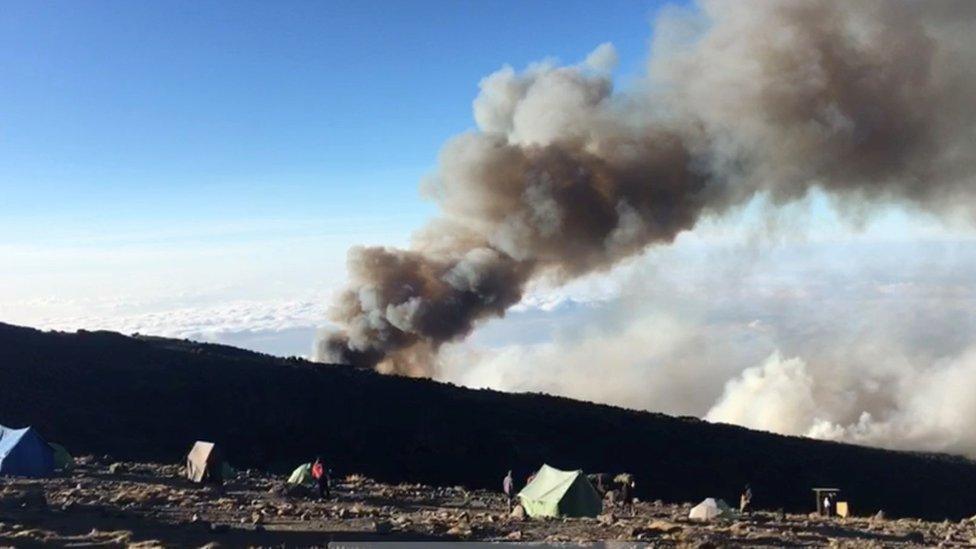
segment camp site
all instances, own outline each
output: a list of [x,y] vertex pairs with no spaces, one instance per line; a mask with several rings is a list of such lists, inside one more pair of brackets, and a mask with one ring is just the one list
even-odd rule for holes
[[[968,543],[976,520],[937,523],[885,518],[883,510],[865,517],[852,512],[847,501],[838,501],[839,488],[814,487],[811,512],[798,514],[758,507],[732,509],[722,497],[707,497],[696,503],[668,503],[634,498],[626,503],[621,494],[624,486],[635,487],[641,476],[636,473],[587,473],[542,464],[517,486],[514,506],[507,505],[501,490],[438,487],[413,483],[385,484],[354,473],[334,477],[321,456],[279,474],[251,469],[237,470],[219,442],[197,440],[188,446],[183,464],[161,464],[113,461],[109,456],[71,456],[63,445],[46,442],[37,429],[0,427],[0,500],[5,521],[0,531],[0,542],[16,544],[119,546],[254,545],[321,546],[331,541],[492,541],[504,543],[552,542],[571,545],[610,539],[678,546],[693,544],[772,546],[820,546],[832,539],[859,538],[873,540],[887,546],[922,546],[934,541]],[[316,488],[327,471],[330,490],[324,494]]]

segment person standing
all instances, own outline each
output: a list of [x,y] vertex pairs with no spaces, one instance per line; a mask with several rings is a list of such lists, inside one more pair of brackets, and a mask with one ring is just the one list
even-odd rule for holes
[[744,513],[748,510],[751,503],[752,495],[751,486],[747,484],[743,492],[740,497],[740,513]]
[[319,499],[326,499],[330,497],[329,482],[329,476],[320,457],[317,456],[311,468],[311,474],[316,483]]
[[629,475],[627,475],[621,485],[620,493],[621,497],[621,503],[632,517],[634,513],[633,506],[634,492],[636,484],[633,478]]
[[830,518],[832,515],[832,499],[830,494],[824,495],[823,506],[823,510],[826,517]]
[[511,470],[509,470],[503,480],[503,492],[505,493],[507,500],[508,510],[512,511],[513,506],[514,490],[514,483]]

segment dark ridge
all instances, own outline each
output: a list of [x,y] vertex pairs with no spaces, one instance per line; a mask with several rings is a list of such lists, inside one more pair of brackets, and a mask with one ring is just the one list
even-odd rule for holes
[[639,497],[670,502],[697,501],[710,495],[736,502],[743,485],[751,482],[757,506],[807,512],[813,506],[812,486],[838,486],[859,515],[883,509],[888,515],[959,519],[976,513],[976,463],[960,457],[891,451],[778,435],[684,417],[679,418],[536,394],[513,394],[461,388],[437,382],[379,375],[372,372],[264,355],[221,345],[103,332],[51,333],[0,323],[0,423],[13,426],[34,425],[50,440],[61,442],[77,453],[109,454],[121,459],[179,462],[195,438],[222,442],[234,465],[284,471],[318,453],[328,457],[337,473],[359,472],[383,480],[497,488],[505,471],[514,467],[520,481],[543,461],[562,468],[601,472],[635,472]]

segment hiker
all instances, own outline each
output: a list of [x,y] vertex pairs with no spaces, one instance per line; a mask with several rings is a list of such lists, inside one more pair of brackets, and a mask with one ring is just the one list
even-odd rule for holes
[[630,515],[634,514],[633,507],[634,491],[636,484],[632,477],[628,476],[622,484],[620,491],[621,498],[623,506],[627,509]]
[[604,473],[588,474],[586,478],[590,481],[594,488],[597,492],[601,499],[606,496],[607,490],[604,484],[604,478],[607,476]]
[[316,482],[319,499],[326,499],[330,497],[329,484],[329,475],[320,457],[317,456],[311,468],[311,473],[313,478]]
[[740,513],[745,513],[750,505],[752,497],[752,493],[751,488],[749,484],[747,484],[743,492],[740,496]]
[[513,504],[514,490],[514,483],[511,470],[509,470],[503,480],[503,491],[507,498],[508,511],[512,511]]

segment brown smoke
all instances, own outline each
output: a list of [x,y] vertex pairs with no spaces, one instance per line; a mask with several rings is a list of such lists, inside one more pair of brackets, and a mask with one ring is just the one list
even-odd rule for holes
[[[541,275],[563,280],[608,268],[654,244],[667,243],[708,215],[718,215],[762,192],[780,203],[804,196],[813,187],[823,188],[856,210],[885,201],[905,201],[927,209],[963,208],[971,212],[974,187],[976,130],[976,64],[973,59],[976,4],[966,1],[921,2],[876,0],[852,3],[828,1],[703,2],[700,9],[708,27],[692,42],[681,47],[658,42],[649,63],[649,76],[637,92],[614,94],[609,74],[613,47],[602,45],[583,64],[572,66],[536,65],[519,74],[507,67],[485,78],[473,106],[478,129],[447,142],[427,191],[441,206],[444,215],[418,234],[411,249],[354,248],[349,257],[351,284],[331,310],[342,329],[319,342],[318,359],[415,375],[428,375],[441,344],[468,335],[480,320],[502,314],[521,299],[525,284]],[[656,36],[670,36],[674,21],[661,21]]]

